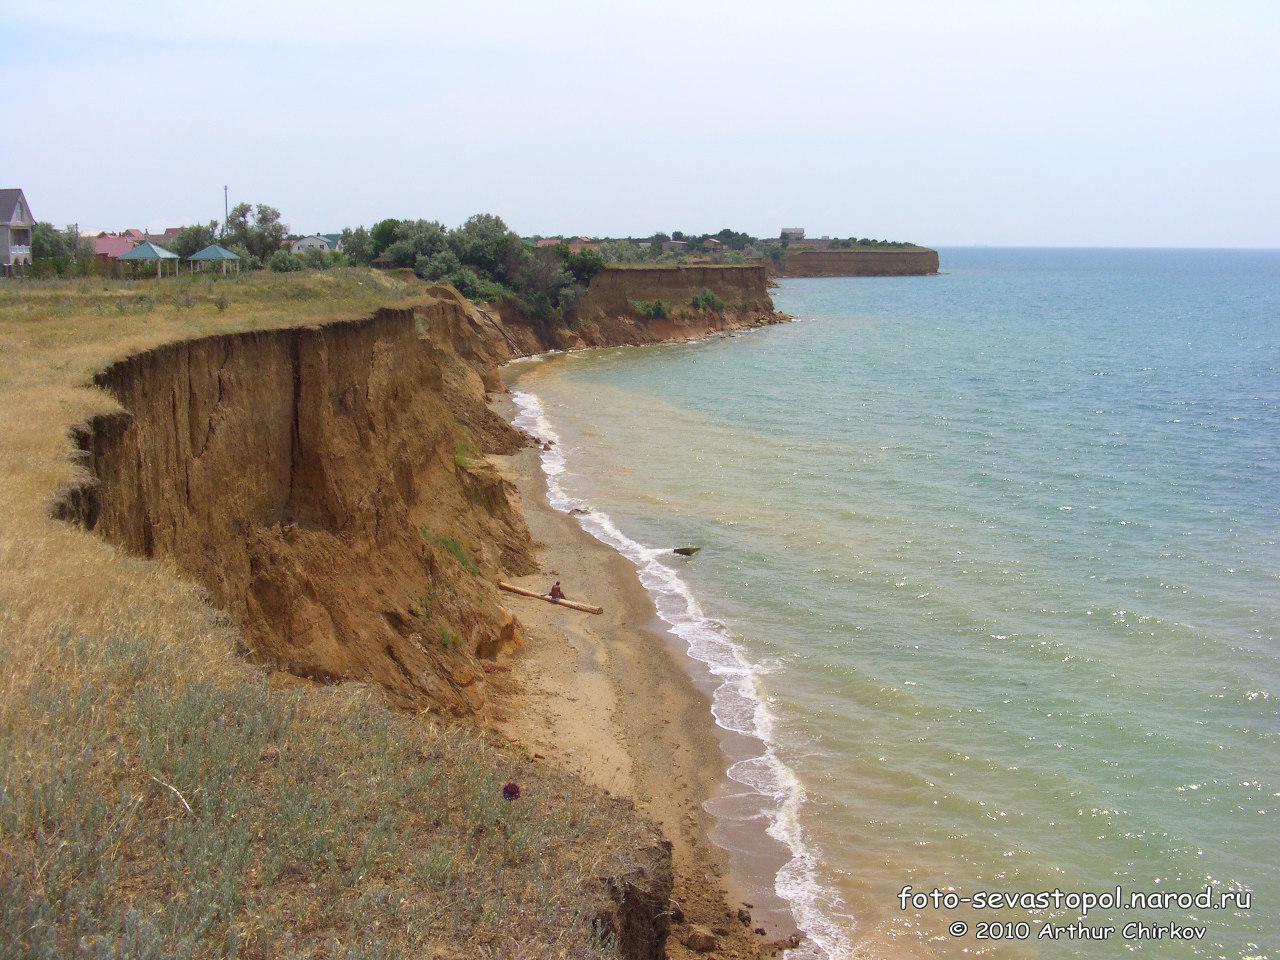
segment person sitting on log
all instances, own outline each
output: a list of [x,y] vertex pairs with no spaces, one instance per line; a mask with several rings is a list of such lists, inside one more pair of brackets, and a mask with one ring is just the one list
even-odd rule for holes
[[565,598],[560,585],[560,581],[556,581],[547,593],[549,597],[554,600],[563,600]]

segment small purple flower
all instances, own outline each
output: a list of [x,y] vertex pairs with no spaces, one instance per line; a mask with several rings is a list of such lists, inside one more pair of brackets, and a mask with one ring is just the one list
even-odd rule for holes
[[504,799],[510,801],[520,797],[520,788],[515,782],[509,782],[504,786],[502,791]]

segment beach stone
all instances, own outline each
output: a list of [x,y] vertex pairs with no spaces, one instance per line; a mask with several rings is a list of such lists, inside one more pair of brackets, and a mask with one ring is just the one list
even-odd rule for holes
[[700,953],[709,952],[717,948],[718,942],[717,938],[708,928],[693,924],[684,936],[683,943],[687,948]]
[[750,925],[751,921],[751,916],[748,910],[740,908],[737,912],[737,919],[745,925]]

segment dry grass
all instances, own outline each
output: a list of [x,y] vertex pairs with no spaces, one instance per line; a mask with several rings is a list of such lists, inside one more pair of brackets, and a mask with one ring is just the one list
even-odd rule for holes
[[[630,852],[653,837],[622,804],[604,802],[561,775],[508,754],[475,731],[390,714],[377,694],[359,687],[276,690],[234,653],[237,632],[167,565],[130,559],[93,536],[48,519],[49,492],[73,476],[65,427],[113,401],[82,384],[109,360],[175,338],[352,316],[413,299],[415,284],[362,270],[323,274],[153,281],[0,282],[0,957],[432,957],[434,951],[477,957],[609,956],[612,946],[589,923],[600,894],[600,878],[628,871]],[[522,797],[504,801],[502,785],[519,782]]]

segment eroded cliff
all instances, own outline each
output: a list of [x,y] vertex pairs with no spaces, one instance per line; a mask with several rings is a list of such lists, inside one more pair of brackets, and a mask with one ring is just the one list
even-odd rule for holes
[[939,257],[937,251],[929,249],[913,250],[814,250],[785,253],[774,268],[775,275],[785,277],[858,276],[899,276],[936,274],[939,268]]
[[[513,304],[480,310],[446,286],[425,288],[416,306],[322,325],[227,334],[167,344],[114,363],[94,378],[121,407],[71,429],[85,475],[56,498],[54,512],[143,557],[166,557],[209,590],[215,603],[231,612],[247,642],[249,656],[287,676],[323,682],[354,679],[378,683],[400,707],[485,715],[484,661],[522,643],[521,625],[501,605],[495,582],[537,570],[532,546],[511,489],[486,462],[485,455],[514,453],[526,439],[487,408],[486,391],[500,390],[499,363],[546,349],[688,338],[775,320],[761,268],[680,268],[602,271],[584,299],[590,318],[548,330],[536,326]],[[742,309],[689,311],[665,321],[632,317],[631,297],[677,297],[707,287]]]
[[[690,265],[621,265],[608,267],[596,274],[570,316],[571,345],[606,345],[647,343],[694,338],[717,332],[753,326],[777,319],[769,292],[769,278],[764,264],[730,265]],[[646,318],[637,303],[662,300],[667,316]],[[717,310],[695,307],[694,298],[709,290],[724,306]]]
[[418,336],[414,310],[379,310],[373,317],[312,327],[231,334],[169,344],[113,364],[94,378],[122,406],[72,430],[89,476],[62,496],[54,512],[80,522],[139,556],[166,557],[209,589],[216,604],[232,612],[254,658],[293,675],[317,680],[358,679],[378,683],[399,705],[473,714],[485,712],[483,672],[476,660],[520,643],[520,625],[502,609],[491,582],[502,572],[521,573],[536,569],[528,535],[503,483],[483,459],[483,452],[513,452],[521,440],[483,407],[482,386],[447,353]]

